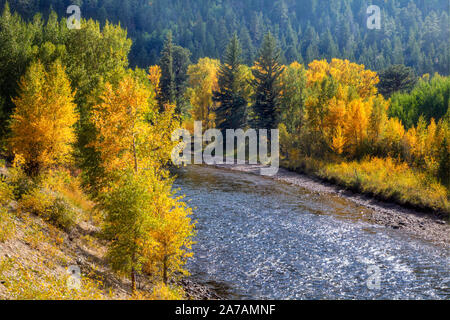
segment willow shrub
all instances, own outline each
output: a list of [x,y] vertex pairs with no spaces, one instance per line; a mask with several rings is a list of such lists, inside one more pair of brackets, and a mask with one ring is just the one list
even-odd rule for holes
[[318,171],[318,175],[323,178],[334,182],[359,192],[368,193],[380,197],[385,200],[392,200],[401,204],[411,205],[443,212],[450,214],[450,206],[448,189],[437,181],[434,177],[412,169],[406,163],[393,160],[392,158],[367,158],[359,162],[355,161],[351,162],[332,163],[325,165]]

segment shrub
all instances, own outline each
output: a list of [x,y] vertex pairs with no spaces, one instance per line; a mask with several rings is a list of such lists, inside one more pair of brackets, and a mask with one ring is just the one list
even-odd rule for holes
[[18,208],[19,212],[27,212],[38,215],[60,227],[67,230],[71,228],[75,225],[77,215],[74,209],[64,197],[48,189],[34,188],[30,193],[24,195],[20,201]]
[[161,282],[156,285],[153,290],[151,294],[148,298],[150,300],[183,300],[184,298],[184,293],[181,287],[171,287]]
[[0,207],[6,205],[12,200],[13,196],[12,188],[7,184],[1,181],[0,182]]
[[15,166],[11,168],[10,167],[6,181],[11,187],[13,196],[17,200],[21,199],[23,195],[27,193],[35,187],[35,183],[32,179],[27,176],[20,166]]
[[6,294],[12,299],[21,300],[96,300],[105,298],[105,293],[101,291],[102,282],[86,277],[81,277],[80,289],[71,289],[68,285],[68,279],[69,275],[47,274],[47,273],[27,268],[18,261],[12,258],[7,258],[0,261],[0,276],[4,282]]
[[447,188],[439,183],[436,178],[419,171],[411,169],[406,163],[394,160],[390,158],[369,158],[359,162],[344,162],[337,164],[328,164],[318,171],[318,175],[326,179],[331,180],[339,184],[357,191],[372,194],[380,197],[386,200],[392,200],[402,204],[407,204],[420,207],[429,208],[439,211],[450,213],[450,206]]

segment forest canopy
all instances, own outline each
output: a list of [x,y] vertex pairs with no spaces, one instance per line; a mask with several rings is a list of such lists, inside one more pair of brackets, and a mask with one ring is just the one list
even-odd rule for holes
[[[326,0],[227,0],[153,0],[149,1],[137,0],[120,1],[116,0],[9,0],[11,9],[30,21],[37,11],[47,17],[53,9],[61,16],[68,16],[65,11],[70,4],[80,5],[82,18],[92,18],[104,25],[107,20],[125,28],[134,43],[129,57],[131,66],[147,67],[157,63],[167,34],[171,31],[175,43],[191,51],[194,63],[201,57],[221,58],[229,39],[236,32],[242,42],[243,62],[250,66],[254,60],[265,34],[270,31],[279,41],[282,52],[282,62],[288,64],[294,61],[307,64],[316,59],[342,58],[362,64],[372,70],[380,71],[395,63],[413,67],[419,76],[426,73],[448,75],[450,70],[450,51],[449,4],[447,0],[375,0],[370,2],[363,0],[330,1]],[[381,9],[381,29],[367,29],[368,5],[378,5]],[[0,0],[0,8],[4,6],[6,0]]]

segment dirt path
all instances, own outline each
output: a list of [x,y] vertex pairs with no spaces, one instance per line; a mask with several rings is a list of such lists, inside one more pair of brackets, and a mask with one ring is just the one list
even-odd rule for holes
[[[331,184],[323,182],[317,179],[280,168],[276,175],[268,178],[298,186],[320,194],[332,194],[347,199],[372,210],[369,220],[376,224],[383,225],[388,228],[401,230],[412,234],[417,237],[443,245],[450,248],[450,224],[446,221],[430,212],[421,212],[406,208],[396,204],[380,201],[370,197],[360,194],[356,194],[341,187]],[[262,165],[230,165],[224,164],[213,166],[219,169],[232,170],[259,175]]]

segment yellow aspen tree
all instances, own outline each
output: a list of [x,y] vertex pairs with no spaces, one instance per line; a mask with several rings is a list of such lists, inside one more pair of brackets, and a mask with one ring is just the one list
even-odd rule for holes
[[[161,114],[150,88],[129,74],[114,89],[110,84],[106,84],[101,104],[95,107],[93,114],[93,122],[98,132],[98,137],[94,144],[101,156],[107,183],[100,197],[100,202],[106,213],[104,230],[110,241],[108,257],[114,270],[130,275],[133,293],[136,289],[136,273],[142,271],[142,267],[160,261],[165,267],[167,277],[172,269],[181,270],[182,260],[190,256],[190,235],[193,229],[189,217],[190,211],[181,201],[172,198],[171,183],[167,170],[163,167],[169,162],[172,148],[175,143],[170,141],[172,131],[177,122],[173,120],[174,106],[167,105]],[[150,246],[156,250],[147,251]],[[161,247],[164,254],[158,254]],[[151,245],[161,243],[160,247]]]
[[334,152],[338,154],[342,154],[344,149],[345,143],[345,139],[340,126],[338,127],[337,127],[336,131],[332,139],[332,143],[331,147]]
[[191,210],[181,201],[181,197],[174,198],[173,195],[166,193],[160,193],[154,192],[155,197],[152,199],[155,227],[150,231],[151,240],[147,245],[145,249],[146,263],[143,269],[150,274],[158,274],[166,285],[169,278],[176,274],[183,275],[188,275],[188,273],[183,267],[187,261],[193,254],[191,250],[195,233],[194,228],[195,224],[190,220]]
[[20,92],[18,97],[12,100],[16,107],[11,119],[11,130],[12,136],[10,142],[13,153],[23,156],[26,172],[31,175],[36,175],[52,166],[62,165],[70,161],[72,150],[72,144],[75,140],[74,125],[78,118],[73,100],[74,96],[64,69],[58,61],[50,66],[48,72],[40,62],[36,62],[31,65],[20,83]]
[[174,106],[167,105],[163,113],[159,113],[156,101],[149,89],[131,76],[126,76],[115,89],[111,84],[106,84],[105,91],[102,96],[102,103],[94,108],[93,115],[93,122],[98,132],[98,136],[93,145],[100,153],[105,173],[113,175],[120,170],[131,169],[138,171],[151,167],[159,170],[170,161],[171,150],[175,143],[171,141],[171,134],[177,124],[173,119]]
[[354,157],[357,151],[363,153],[363,146],[368,145],[368,141],[379,141],[386,121],[387,102],[382,97],[378,97],[376,85],[379,81],[377,74],[370,70],[366,70],[364,65],[358,65],[347,60],[334,59],[329,63],[325,60],[311,62],[307,71],[307,84],[308,92],[305,105],[306,125],[303,131],[313,133],[313,141],[321,141],[337,154],[346,153]]
[[369,116],[371,111],[369,103],[365,103],[362,99],[353,100],[350,104],[348,115],[345,128],[345,135],[347,143],[347,147],[351,155],[356,155],[356,153],[362,145],[367,136],[367,130],[369,122]]
[[197,64],[189,66],[188,73],[189,78],[188,81],[188,88],[186,93],[192,107],[191,112],[192,119],[196,121],[202,121],[203,127],[204,130],[215,127],[215,104],[213,101],[213,91],[218,91],[218,81],[217,74],[220,64],[218,60],[207,58],[201,58]]
[[149,72],[148,77],[150,81],[154,88],[157,97],[159,97],[161,93],[160,82],[162,72],[160,66],[156,65],[149,67]]
[[385,153],[392,156],[400,154],[402,148],[401,144],[404,138],[405,132],[404,127],[401,122],[398,118],[390,118],[386,123],[383,139],[383,144],[385,149]]

